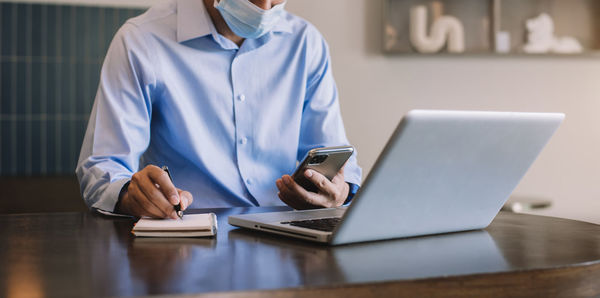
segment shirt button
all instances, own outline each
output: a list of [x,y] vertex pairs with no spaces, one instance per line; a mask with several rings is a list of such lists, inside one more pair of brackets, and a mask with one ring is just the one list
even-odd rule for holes
[[239,142],[239,143],[243,145],[247,143],[248,139],[245,137],[244,137],[240,139]]
[[246,98],[244,94],[240,94],[239,96],[238,94],[238,100],[240,101],[244,101]]
[[253,180],[250,178],[246,180],[247,184],[250,185],[253,183]]

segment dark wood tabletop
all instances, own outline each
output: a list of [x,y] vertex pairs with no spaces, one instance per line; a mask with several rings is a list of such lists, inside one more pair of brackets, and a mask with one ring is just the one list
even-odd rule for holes
[[260,297],[335,296],[354,297],[399,295],[422,296],[440,295],[447,296],[600,296],[600,226],[571,220],[501,212],[486,230],[347,245],[334,247],[238,229],[227,224],[227,216],[234,214],[285,209],[285,207],[190,210],[190,213],[215,212],[218,216],[219,228],[217,237],[178,239],[136,238],[130,232],[135,220],[130,218],[115,218],[92,213],[67,213],[8,215],[0,216],[0,297],[48,297],[133,296],[171,294],[205,294],[209,296],[245,296]]

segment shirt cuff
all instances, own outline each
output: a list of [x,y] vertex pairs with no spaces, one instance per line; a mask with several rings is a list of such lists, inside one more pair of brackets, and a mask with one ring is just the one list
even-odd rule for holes
[[345,205],[349,204],[360,188],[360,186],[358,185],[353,183],[347,182],[349,186],[349,191],[348,196],[344,203],[344,205]]
[[113,217],[123,217],[132,218],[133,216],[121,214],[110,212],[99,209],[93,209],[97,212],[101,214]]
[[105,215],[118,216],[126,216],[124,215],[115,213],[115,207],[122,189],[125,184],[131,180],[128,178],[124,178],[111,183],[108,186],[102,193],[100,198],[91,208],[95,210],[100,213]]

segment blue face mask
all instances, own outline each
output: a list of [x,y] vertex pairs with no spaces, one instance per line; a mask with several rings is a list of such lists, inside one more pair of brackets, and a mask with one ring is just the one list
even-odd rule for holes
[[249,39],[255,39],[271,31],[284,15],[284,8],[285,2],[274,6],[268,10],[264,10],[247,0],[222,0],[218,2],[215,0],[214,7],[220,12],[230,29],[238,36]]

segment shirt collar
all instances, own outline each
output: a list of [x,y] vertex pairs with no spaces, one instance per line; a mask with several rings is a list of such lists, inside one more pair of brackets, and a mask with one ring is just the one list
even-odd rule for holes
[[177,5],[177,41],[181,42],[200,37],[205,36],[216,30],[204,5],[202,0],[178,0]]
[[[177,41],[182,42],[211,34],[215,34],[217,32],[215,27],[202,0],[177,0]],[[286,16],[273,28],[272,32],[292,33],[292,30],[290,22]]]
[[288,18],[289,14],[286,12],[279,22],[276,24],[272,31],[272,32],[291,33],[292,33],[292,28],[290,20]]

